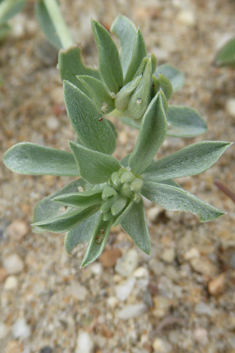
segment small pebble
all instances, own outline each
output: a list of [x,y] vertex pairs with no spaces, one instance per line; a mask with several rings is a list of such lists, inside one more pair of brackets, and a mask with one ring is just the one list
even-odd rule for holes
[[215,275],[216,270],[214,266],[208,259],[204,258],[200,258],[194,257],[195,258],[191,259],[190,263],[194,271],[207,276],[209,277],[213,277],[214,273]]
[[115,270],[116,272],[124,277],[128,277],[133,274],[138,265],[138,253],[133,249],[132,249],[127,252],[127,253],[117,260],[116,267],[115,265]]
[[154,353],[170,353],[172,349],[172,345],[168,342],[160,338],[155,338],[153,342],[153,346],[152,344],[154,351]]
[[4,283],[4,289],[8,291],[9,290],[13,290],[17,288],[18,286],[18,278],[15,276],[11,275],[7,277]]
[[40,353],[53,353],[53,349],[51,348],[52,347],[46,346],[41,348]]
[[217,296],[223,293],[225,288],[225,274],[220,274],[219,276],[210,281],[208,285],[208,289],[209,293],[213,296]]
[[52,116],[48,118],[47,117],[46,124],[48,128],[48,129],[53,131],[57,130],[59,126],[59,122],[57,118],[53,116]]
[[117,317],[123,320],[128,320],[128,319],[137,317],[141,315],[147,311],[147,306],[143,303],[139,303],[141,304],[137,304],[124,306],[122,310],[117,313]]
[[18,254],[11,254],[3,260],[3,265],[5,268],[8,274],[17,274],[23,271],[24,267],[24,264],[22,260],[19,256]]
[[162,262],[158,261],[153,258],[154,259],[150,259],[149,264],[150,269],[153,271],[156,276],[157,276],[161,275],[164,271],[164,264]]
[[18,339],[24,339],[28,338],[31,334],[31,329],[29,325],[27,324],[25,319],[24,318],[20,318],[13,324],[12,329],[12,334],[14,338]]
[[5,281],[6,278],[8,274],[5,268],[0,267],[0,283]]
[[156,317],[160,318],[164,317],[167,313],[171,305],[171,301],[167,298],[160,296],[155,296],[153,299],[154,304],[154,308],[153,315]]
[[121,131],[118,136],[120,143],[124,145],[128,142],[128,135],[125,131]]
[[192,259],[196,257],[198,257],[196,258],[200,257],[200,254],[197,248],[192,248],[188,250],[184,255],[184,259],[187,261]]
[[21,241],[27,234],[29,231],[29,227],[27,223],[25,221],[21,220],[16,220],[8,226],[7,231],[8,236],[17,241]]
[[91,265],[90,264],[90,269],[93,274],[96,275],[101,275],[103,272],[103,268],[101,264],[97,262],[98,263],[95,263]]
[[194,334],[195,341],[196,341],[202,345],[206,345],[208,342],[208,333],[206,329],[198,327],[198,328],[195,329],[193,334]]
[[61,86],[59,86],[55,88],[51,91],[50,95],[51,93],[51,98],[54,104],[55,103],[64,104],[64,100],[63,87]]
[[179,274],[175,268],[176,267],[174,267],[170,265],[168,265],[167,267],[166,265],[165,272],[166,277],[167,277],[175,281],[177,281],[179,278]]
[[195,25],[196,19],[195,21],[195,16],[192,10],[188,9],[182,9],[178,14],[176,18],[178,22],[188,26],[192,26]]
[[87,297],[88,292],[85,286],[81,285],[77,282],[72,282],[68,288],[67,290],[67,294],[72,296],[81,301],[84,301]]
[[0,322],[0,339],[2,339],[8,334],[9,330],[9,329],[5,324]]
[[114,308],[118,305],[119,301],[118,300],[115,296],[112,296],[107,299],[107,304],[110,308]]
[[125,281],[122,281],[119,285],[115,286],[115,290],[116,296],[119,300],[124,301],[126,300],[131,293],[134,287],[136,280],[134,277],[131,277]]
[[230,266],[234,269],[235,269],[235,253],[233,253],[229,261]]
[[113,248],[113,249],[106,250],[100,255],[99,260],[102,263],[103,267],[108,268],[112,267],[116,264],[117,260],[121,255],[121,251],[117,248]]
[[233,117],[235,118],[235,98],[231,98],[227,100],[226,103],[225,108],[227,113]]
[[160,207],[156,206],[152,207],[147,210],[147,218],[153,223],[155,222],[159,214],[161,213],[162,209]]
[[162,254],[161,257],[162,260],[169,263],[173,262],[175,257],[175,250],[172,248],[168,249],[165,249]]
[[141,278],[143,277],[145,278],[149,276],[148,270],[144,267],[140,267],[138,268],[134,271],[133,276],[137,278]]
[[79,333],[76,344],[76,348],[75,353],[93,353],[94,351],[94,344],[93,340],[91,336],[88,332],[84,331],[83,331]]
[[195,308],[195,312],[199,315],[206,315],[211,317],[212,315],[213,317],[213,312],[210,306],[203,302],[201,302],[197,304]]

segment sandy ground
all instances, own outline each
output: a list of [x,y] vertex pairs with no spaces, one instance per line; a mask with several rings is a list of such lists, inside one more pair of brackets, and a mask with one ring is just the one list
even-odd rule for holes
[[[0,352],[5,353],[62,353],[121,352],[146,353],[151,352],[176,353],[180,352],[221,353],[235,353],[235,206],[231,199],[216,188],[214,181],[219,180],[234,192],[235,182],[234,146],[232,146],[211,169],[199,176],[180,179],[180,185],[204,200],[228,213],[212,223],[200,224],[195,216],[165,212],[150,202],[146,203],[152,247],[152,253],[150,258],[141,253],[119,227],[113,228],[106,249],[106,257],[81,271],[79,267],[85,248],[79,248],[71,258],[63,250],[63,234],[33,234],[30,229],[33,208],[36,202],[69,182],[71,178],[25,176],[13,174],[0,163],[0,290],[1,300],[0,323]],[[213,56],[220,44],[235,32],[235,3],[231,0],[224,0],[120,1],[62,0],[62,11],[74,38],[83,44],[85,61],[90,64],[97,64],[97,54],[90,26],[90,16],[108,27],[119,12],[128,16],[142,29],[148,49],[158,57],[159,64],[167,62],[179,68],[186,76],[186,83],[183,89],[172,97],[170,103],[186,105],[196,108],[208,122],[209,133],[195,139],[183,139],[167,138],[160,152],[159,157],[169,154],[193,142],[207,140],[235,141],[235,119],[225,106],[235,95],[235,70],[227,68],[217,68],[212,65]],[[67,140],[75,137],[64,110],[62,85],[56,67],[57,53],[47,45],[33,15],[33,1],[29,1],[26,10],[12,20],[13,32],[0,47],[1,86],[0,91],[0,161],[4,151],[17,142],[28,141],[61,149],[68,150]],[[114,155],[120,159],[133,148],[136,132],[113,119],[119,132],[118,147]],[[118,258],[116,266],[110,262],[113,257],[113,248]],[[124,265],[128,267],[127,279],[119,268]],[[17,271],[8,269],[9,262],[16,264]],[[128,265],[124,258],[127,254],[131,260]]]

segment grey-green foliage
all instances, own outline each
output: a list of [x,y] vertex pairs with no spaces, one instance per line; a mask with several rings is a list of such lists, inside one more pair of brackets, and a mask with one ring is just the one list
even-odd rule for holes
[[[99,71],[85,67],[81,60],[81,48],[74,46],[59,53],[59,68],[62,80],[66,79],[75,85],[93,101],[102,114],[105,114],[117,116],[122,122],[132,127],[139,129],[144,115],[147,109],[149,104],[158,92],[163,91],[167,101],[171,98],[172,94],[183,86],[185,79],[183,74],[177,69],[168,64],[164,64],[157,67],[157,60],[153,54],[148,54],[146,48],[144,39],[141,30],[136,28],[134,24],[129,19],[122,15],[118,15],[111,27],[111,32],[115,34],[120,41],[120,48],[119,52],[110,34],[103,26],[92,19],[92,27],[98,52],[99,62]],[[169,106],[169,110],[165,109],[166,118],[168,123],[167,135],[178,137],[193,137],[207,132],[207,125],[198,112],[191,108],[179,106]]]
[[[156,59],[151,55],[146,55],[143,38],[140,31],[135,29],[134,25],[123,16],[118,16],[111,29],[118,35],[121,42],[121,57],[109,33],[97,22],[93,21],[93,28],[99,53],[99,70],[88,68],[82,64],[80,48],[72,47],[60,52],[59,61],[60,72],[64,82],[64,93],[67,113],[75,133],[75,141],[69,141],[70,152],[59,150],[30,143],[20,143],[13,146],[4,154],[4,164],[13,171],[24,174],[39,175],[46,174],[62,176],[76,176],[80,178],[39,202],[34,211],[33,220],[33,231],[66,232],[65,241],[65,249],[70,254],[79,243],[89,243],[81,265],[85,266],[94,261],[103,251],[112,226],[119,224],[141,250],[150,255],[151,248],[142,195],[169,211],[189,212],[198,215],[201,222],[212,221],[224,213],[184,190],[172,179],[184,176],[196,175],[211,167],[231,143],[211,141],[196,143],[157,161],[153,160],[168,133],[174,136],[195,136],[206,131],[206,125],[195,110],[180,106],[168,106],[168,102],[173,92],[182,85],[182,75],[174,68],[165,66],[156,71]],[[112,155],[116,147],[115,127],[103,114],[119,107],[120,120],[138,129],[139,133],[136,144],[132,152],[119,161]],[[126,45],[125,36],[130,43]],[[140,62],[136,53],[140,53]]]
[[231,39],[218,51],[218,52],[215,57],[214,61],[217,66],[235,66],[235,37]]

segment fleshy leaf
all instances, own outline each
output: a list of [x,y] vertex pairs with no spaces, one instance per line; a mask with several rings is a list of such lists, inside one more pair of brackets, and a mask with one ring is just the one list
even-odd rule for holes
[[97,107],[102,113],[106,113],[107,114],[114,110],[115,109],[114,100],[114,99],[107,90],[106,87],[103,82],[93,77],[85,75],[79,75],[81,76],[77,76],[77,77],[83,84],[89,92],[95,102]]
[[166,135],[167,127],[166,118],[163,106],[163,97],[160,91],[153,99],[150,104],[142,120],[141,127],[136,144],[129,158],[129,165],[135,174],[139,174],[143,172],[150,164],[153,158],[164,141]]
[[102,202],[101,195],[102,191],[100,190],[90,190],[88,191],[80,192],[70,193],[55,197],[53,201],[60,203],[66,206],[77,207],[87,207],[92,206],[98,204]]
[[96,260],[102,252],[106,244],[110,231],[112,224],[113,221],[103,221],[102,217],[104,216],[101,213],[94,228],[93,233],[90,239],[86,252],[82,261],[81,267],[84,267]]
[[219,50],[215,57],[214,61],[217,66],[234,66],[235,64],[235,38],[232,38]]
[[130,211],[132,207],[133,203],[133,201],[131,201],[125,208],[121,214],[117,217],[113,225],[114,227],[118,225],[127,215]]
[[27,143],[19,143],[13,146],[4,153],[3,159],[4,165],[14,172],[22,174],[37,175],[45,175],[68,176],[79,176],[79,171],[74,158],[71,153],[56,149],[37,145],[36,144],[25,142]]
[[65,50],[60,50],[58,60],[58,65],[62,81],[66,80],[72,83],[90,97],[91,96],[88,91],[82,83],[78,80],[76,76],[80,75],[84,75],[91,76],[97,79],[102,80],[98,70],[86,67],[82,62],[81,53],[81,48],[77,45],[72,47]]
[[169,106],[167,119],[168,127],[167,135],[177,137],[184,137],[189,138],[201,135],[207,131],[207,126],[206,122],[202,119],[200,115],[195,109],[189,107],[173,105]]
[[112,173],[118,171],[121,167],[120,163],[112,156],[95,151],[87,149],[87,148],[76,143],[71,141],[70,143],[70,147],[74,156],[75,160],[76,160],[82,177],[86,180],[92,184],[98,184],[106,182],[110,177]]
[[144,39],[142,33],[140,29],[138,29],[136,35],[133,51],[131,59],[125,78],[124,82],[125,84],[131,81],[132,80],[140,65],[143,59],[147,54],[147,52]]
[[70,253],[71,255],[72,250],[79,244],[88,242],[89,241],[100,214],[98,213],[100,212],[96,212],[96,213],[81,223],[73,229],[66,234],[64,243],[65,249],[69,255]]
[[158,181],[158,183],[168,185],[177,187],[181,188],[181,187],[178,183],[171,179],[167,180]]
[[97,151],[109,154],[112,154],[116,147],[116,140],[113,131],[108,122],[99,111],[93,102],[80,90],[74,85],[67,81],[64,81],[64,89],[65,101],[68,114],[70,120],[73,128],[80,140],[84,146]]
[[127,17],[120,14],[116,18],[113,23],[111,27],[111,32],[115,33],[118,38],[119,38],[121,47],[120,56],[123,72],[124,78],[125,76],[130,63],[133,51],[135,41],[136,33],[137,30],[133,22],[128,19]]
[[0,43],[6,39],[10,33],[12,29],[10,25],[7,23],[2,23],[4,24],[0,24]]
[[206,141],[193,144],[157,161],[146,169],[143,174],[144,179],[152,181],[157,182],[161,180],[166,180],[181,177],[195,175],[203,172],[211,167],[231,144],[227,142]]
[[86,184],[86,183],[83,179],[79,179],[77,180],[72,182],[67,185],[61,189],[50,195],[38,202],[34,209],[33,218],[33,223],[44,221],[48,218],[51,218],[57,215],[62,212],[61,209],[61,205],[57,203],[52,201],[55,197],[61,196],[61,195],[77,191],[79,186],[83,187],[84,188]]
[[120,111],[124,111],[128,106],[129,101],[132,94],[139,84],[142,78],[141,74],[140,76],[138,76],[130,82],[125,85],[118,93],[115,98],[115,105],[116,109]]
[[163,75],[167,77],[170,81],[174,92],[178,90],[183,87],[185,80],[185,78],[183,74],[177,69],[168,64],[165,64],[161,65],[156,69],[155,74],[161,73]]
[[122,68],[117,48],[109,32],[100,24],[92,19],[92,28],[96,43],[98,51],[99,59],[99,70],[102,77],[107,86],[111,92],[117,93],[123,85],[123,77]]
[[121,220],[120,224],[123,229],[132,239],[137,246],[143,251],[149,255],[151,250],[151,246],[149,236],[147,224],[145,215],[143,199],[138,203],[134,203],[125,218]]
[[5,0],[0,2],[0,24],[3,24],[7,22],[19,12],[22,10],[25,5],[26,1],[27,0]]
[[167,100],[169,100],[171,98],[173,91],[173,89],[170,80],[165,76],[159,73],[157,78],[153,74],[153,86],[156,94],[160,88],[162,89],[164,94],[165,94]]
[[201,200],[195,196],[188,192],[178,187],[168,185],[164,185],[159,183],[145,181],[142,190],[142,194],[148,199],[169,211],[179,211],[188,212],[199,216],[201,222],[211,221],[223,215],[225,213],[220,210]]
[[89,217],[93,215],[94,213],[98,211],[98,207],[96,206],[91,206],[91,207],[79,209],[71,210],[65,212],[55,217],[49,218],[44,221],[34,223],[33,226],[35,226],[50,232],[60,233],[61,232],[69,231]]

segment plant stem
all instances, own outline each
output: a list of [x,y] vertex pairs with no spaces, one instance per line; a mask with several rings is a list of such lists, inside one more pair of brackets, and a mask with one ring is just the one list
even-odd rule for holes
[[64,49],[73,45],[74,44],[67,27],[61,14],[56,0],[44,0],[44,3],[46,7],[52,22],[56,30],[56,32],[59,38]]

